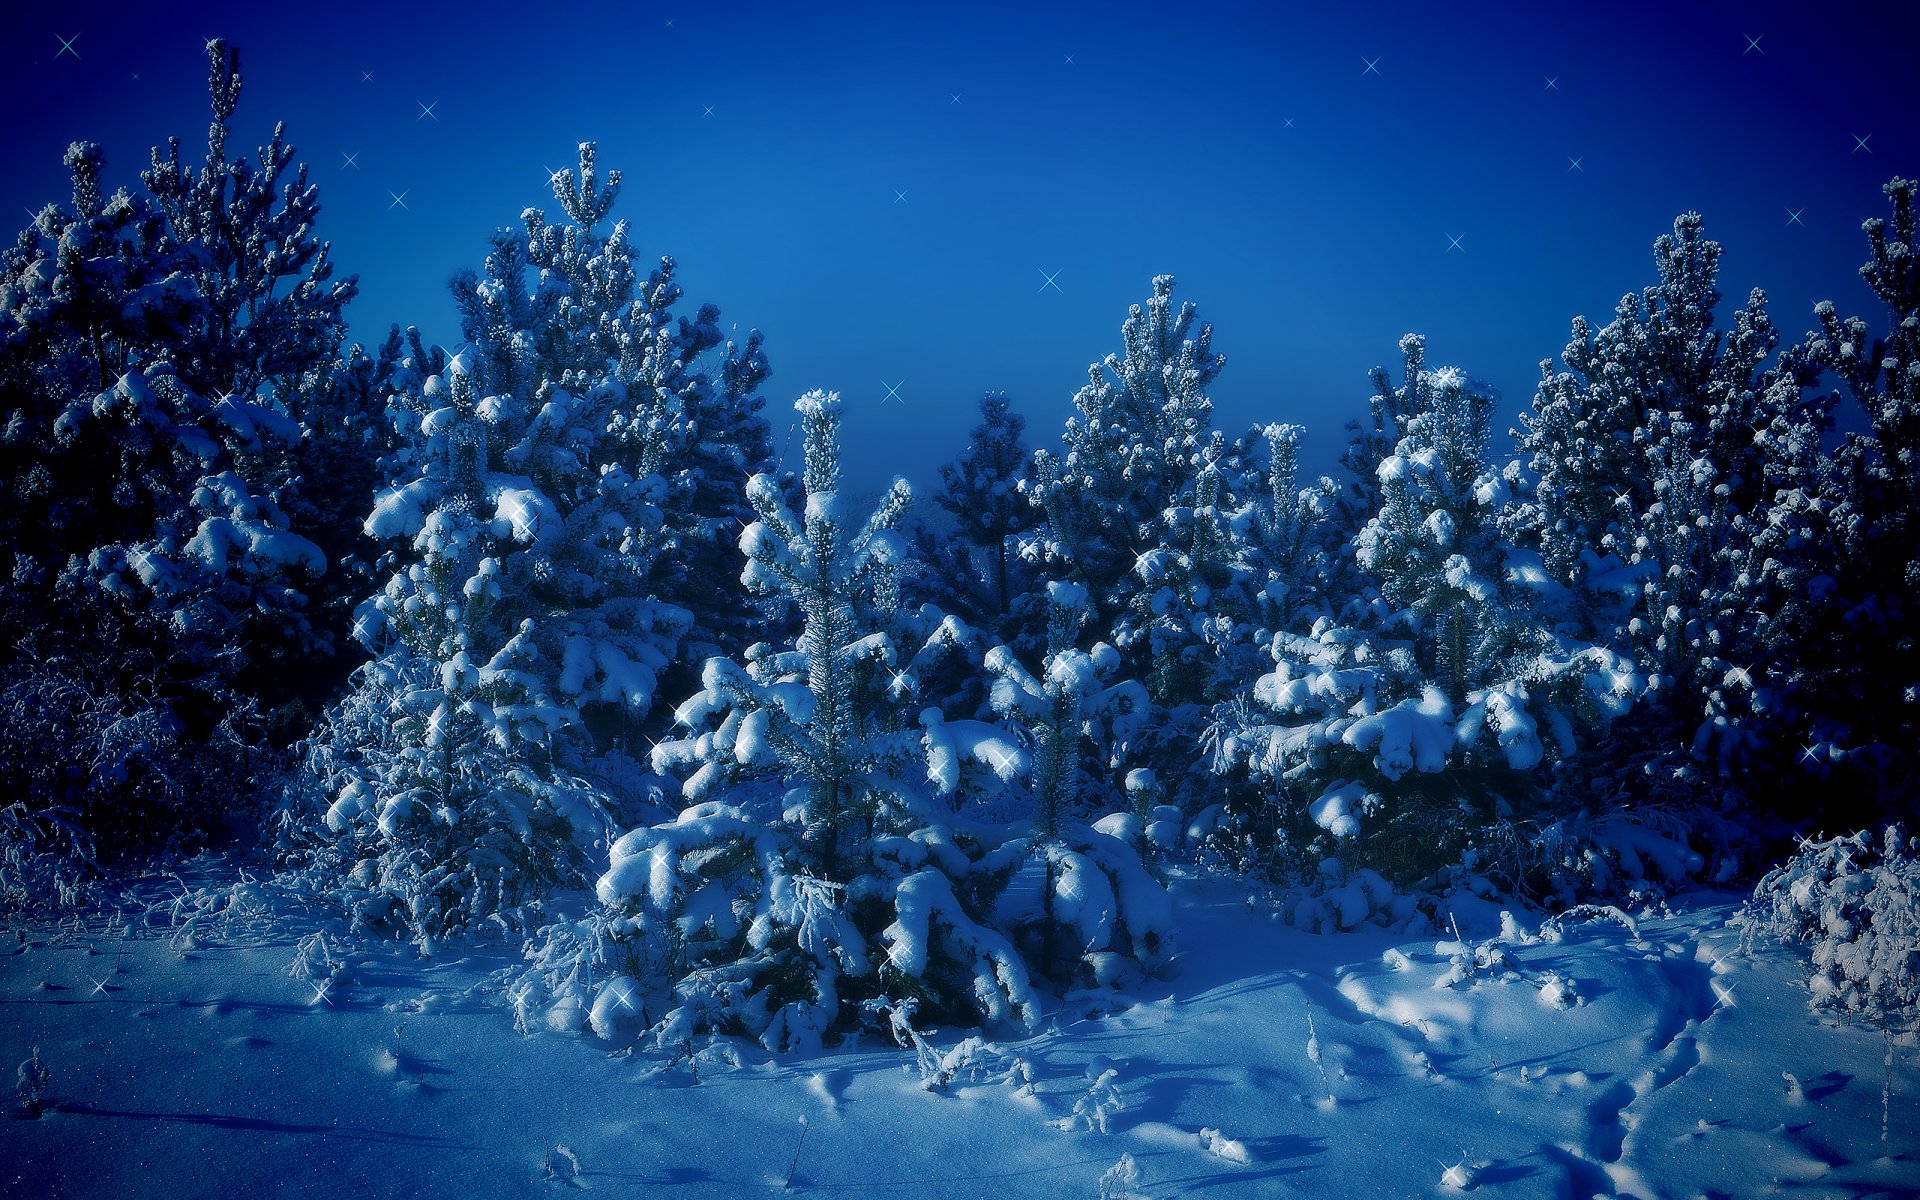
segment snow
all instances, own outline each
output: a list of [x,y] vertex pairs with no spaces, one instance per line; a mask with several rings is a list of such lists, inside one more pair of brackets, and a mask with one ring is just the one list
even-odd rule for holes
[[[1733,895],[1701,894],[1620,922],[1567,921],[1554,938],[1468,927],[1459,942],[1378,930],[1322,936],[1297,929],[1226,881],[1176,880],[1183,953],[1165,978],[1136,983],[1121,1001],[1049,1000],[1033,1035],[990,1042],[940,1027],[917,1030],[945,1086],[931,1087],[882,1027],[844,1046],[778,1056],[724,1037],[620,1053],[644,987],[610,969],[564,1012],[517,1024],[496,972],[516,965],[512,948],[443,945],[435,957],[347,933],[344,920],[205,859],[114,912],[11,925],[0,947],[8,1063],[44,1064],[43,1115],[0,1125],[0,1192],[81,1197],[336,1196],[371,1185],[413,1195],[506,1200],[554,1186],[716,1198],[791,1191],[941,1197],[1426,1195],[1465,1188],[1487,1197],[1913,1195],[1920,1082],[1912,1039],[1894,1042],[1889,1143],[1880,1143],[1884,1042],[1873,1030],[1814,1018],[1796,958],[1784,949],[1741,950]],[[1556,987],[1579,997],[1562,1008],[1546,1000]]]

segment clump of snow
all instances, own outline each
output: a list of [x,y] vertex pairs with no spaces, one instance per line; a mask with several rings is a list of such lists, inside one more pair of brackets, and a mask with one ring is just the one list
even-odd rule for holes
[[1227,1136],[1214,1128],[1202,1128],[1199,1133],[1199,1140],[1202,1148],[1212,1155],[1240,1165],[1250,1165],[1253,1161],[1253,1155],[1244,1142]]
[[646,1008],[639,984],[628,976],[618,975],[607,980],[600,988],[589,1014],[589,1024],[595,1034],[604,1040],[618,1044],[630,1044],[648,1027]]

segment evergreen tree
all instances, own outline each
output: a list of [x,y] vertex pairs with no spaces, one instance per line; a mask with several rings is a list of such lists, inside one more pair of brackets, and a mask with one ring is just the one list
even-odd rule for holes
[[1164,542],[1169,507],[1190,502],[1210,442],[1211,404],[1204,392],[1226,361],[1211,351],[1211,325],[1204,325],[1192,336],[1196,310],[1191,303],[1172,310],[1172,276],[1158,276],[1147,306],[1133,305],[1122,329],[1126,352],[1089,366],[1089,382],[1073,399],[1078,413],[1066,423],[1064,456],[1042,448],[1034,457],[1032,476],[1021,487],[1047,517],[1036,547],[1044,561],[1085,587],[1102,629],[1112,630],[1122,651],[1145,656],[1134,626],[1126,620],[1141,592],[1152,592],[1154,580],[1138,577],[1149,553]]
[[1099,904],[1096,883],[1162,892],[1100,857],[1131,853],[1123,844],[1089,833],[1036,856],[1022,825],[996,822],[993,804],[972,804],[981,784],[1004,792],[1028,772],[1028,754],[1003,730],[925,708],[913,726],[898,719],[922,672],[968,638],[958,621],[943,619],[928,637],[899,622],[897,577],[906,545],[897,530],[911,491],[897,480],[870,515],[858,521],[840,493],[838,397],[815,392],[798,401],[805,441],[804,502],[796,513],[770,475],[756,476],[748,491],[760,518],[741,536],[747,586],[785,592],[802,614],[802,632],[793,647],[756,646],[745,663],[713,658],[704,669],[705,688],[675,713],[688,734],[654,749],[655,768],[684,774],[688,807],[675,821],[632,831],[619,841],[599,890],[616,960],[662,962],[673,988],[648,1011],[660,1036],[700,1028],[743,1028],[771,1046],[813,1043],[871,1005],[921,1017],[1026,1027],[1038,1011],[1018,940],[1048,921],[1018,883],[1026,863],[1072,854],[1080,906],[1054,909],[1051,920],[1074,930],[1086,953],[1111,954],[1141,938],[1158,946],[1166,921],[1147,919],[1152,900],[1139,900],[1131,926],[1114,903]]
[[555,190],[572,223],[556,227],[528,211],[523,234],[496,235],[485,278],[463,274],[453,282],[473,351],[448,356],[411,338],[413,352],[388,373],[394,424],[404,438],[365,530],[390,545],[388,581],[355,617],[355,634],[377,654],[309,754],[327,803],[327,819],[394,918],[422,938],[439,937],[486,917],[527,911],[553,887],[583,878],[614,822],[630,822],[619,797],[586,789],[576,777],[596,755],[594,731],[639,728],[693,624],[689,611],[668,599],[687,585],[683,558],[716,514],[672,520],[672,506],[726,490],[698,469],[724,449],[701,446],[700,420],[729,396],[750,429],[742,388],[759,379],[758,342],[722,361],[727,378],[717,387],[694,361],[721,342],[712,308],[674,325],[666,310],[677,296],[670,259],[642,283],[622,223],[599,235],[620,178],[598,179],[592,144],[582,145],[579,172],[556,177]]
[[1353,562],[1369,582],[1333,619],[1319,618],[1306,635],[1280,631],[1271,642],[1275,669],[1220,712],[1219,771],[1245,770],[1282,790],[1294,812],[1394,875],[1417,878],[1469,844],[1478,830],[1535,807],[1543,783],[1536,771],[1551,753],[1572,753],[1578,737],[1626,709],[1638,685],[1629,665],[1606,649],[1555,635],[1539,626],[1524,568],[1500,538],[1497,519],[1512,471],[1489,468],[1486,445],[1493,395],[1452,369],[1427,370],[1419,337],[1402,339],[1408,380],[1402,389],[1381,388],[1406,431],[1371,474],[1379,481],[1380,508],[1353,540]]
[[1864,222],[1870,254],[1860,273],[1888,311],[1881,333],[1861,317],[1842,318],[1830,301],[1815,307],[1819,327],[1807,335],[1798,351],[1809,365],[1829,372],[1844,399],[1858,406],[1867,429],[1847,435],[1816,485],[1781,491],[1776,528],[1792,539],[1777,556],[1806,578],[1793,595],[1799,602],[1786,616],[1805,632],[1801,682],[1810,713],[1801,737],[1784,747],[1795,759],[1794,779],[1814,773],[1850,825],[1864,822],[1863,809],[1899,812],[1914,806],[1916,729],[1920,719],[1920,645],[1911,628],[1920,608],[1920,270],[1916,269],[1915,181],[1897,177],[1884,186],[1892,212]]
[[344,331],[344,307],[358,292],[357,276],[334,282],[329,246],[312,232],[321,209],[318,192],[279,123],[255,162],[227,156],[230,123],[242,89],[238,51],[218,38],[207,42],[213,114],[206,157],[197,170],[181,163],[179,138],[169,139],[165,156],[156,146],[142,178],[165,220],[165,241],[183,251],[184,274],[193,282],[205,310],[168,345],[178,373],[194,389],[211,396],[254,397],[265,384],[282,395],[323,387]]
[[675,261],[665,256],[644,275],[625,220],[606,224],[622,187],[619,170],[600,176],[593,142],[579,146],[579,170],[555,175],[554,192],[567,221],[556,225],[531,207],[521,214],[522,230],[497,232],[483,273],[461,272],[452,284],[464,331],[492,385],[507,395],[531,396],[542,383],[579,390],[583,381],[606,376],[633,395],[635,404],[663,423],[657,429],[628,429],[623,436],[645,441],[650,457],[637,474],[657,474],[667,487],[659,503],[665,519],[655,589],[693,614],[687,644],[698,656],[733,650],[753,640],[760,613],[737,603],[722,549],[752,515],[743,492],[748,477],[770,469],[774,456],[757,389],[769,372],[758,330],[738,344],[722,333],[717,307],[703,305],[691,319],[672,310],[683,294]]
[[1520,439],[1536,480],[1508,520],[1516,538],[1539,552],[1547,578],[1564,587],[1559,619],[1578,636],[1606,640],[1628,654],[1649,675],[1650,693],[1629,734],[1643,749],[1635,766],[1655,787],[1691,787],[1700,765],[1729,783],[1765,751],[1791,703],[1791,627],[1785,623],[1793,584],[1768,548],[1787,516],[1778,499],[1811,483],[1826,410],[1801,395],[1806,369],[1791,361],[1763,368],[1777,341],[1762,292],[1756,289],[1727,332],[1714,328],[1720,245],[1705,237],[1698,214],[1685,214],[1655,246],[1660,283],[1622,300],[1613,322],[1597,332],[1578,320],[1558,374],[1547,369]]
[[[1228,608],[1239,621],[1233,636],[1234,646],[1264,649],[1276,631],[1294,631],[1327,611],[1329,565],[1322,538],[1336,486],[1325,476],[1303,487],[1298,475],[1298,445],[1304,429],[1297,425],[1271,424],[1253,429],[1236,443],[1225,491],[1238,502],[1225,516],[1235,556],[1234,596]],[[1232,679],[1240,680],[1238,653],[1225,659]]]
[[953,516],[964,545],[970,578],[984,578],[987,593],[975,600],[974,611],[966,613],[978,625],[1000,630],[1011,617],[1015,598],[1027,589],[1013,586],[1013,575],[1019,571],[1019,557],[1008,558],[1009,540],[1032,525],[1036,514],[1020,493],[1020,485],[1027,476],[1030,456],[1022,441],[1026,420],[1012,411],[1005,393],[989,392],[980,401],[982,420],[971,432],[969,444],[956,461],[941,466],[944,489],[934,497],[937,504]]
[[[1205,391],[1226,360],[1211,350],[1212,326],[1195,327],[1196,308],[1172,305],[1173,277],[1161,275],[1146,306],[1134,305],[1122,329],[1125,351],[1089,367],[1089,383],[1075,396],[1076,414],[1066,423],[1064,455],[1040,449],[1022,489],[1046,517],[1028,536],[1023,551],[1044,573],[1085,588],[1097,637],[1111,644],[1123,657],[1125,673],[1143,682],[1160,712],[1145,724],[1135,754],[1167,765],[1165,784],[1178,797],[1190,792],[1202,757],[1193,748],[1206,723],[1209,689],[1217,682],[1220,632],[1232,623],[1213,613],[1213,596],[1231,583],[1234,555],[1225,518],[1234,501],[1221,491],[1227,443],[1211,426],[1211,403]],[[1120,802],[1123,765],[1112,746],[1097,751],[1116,766],[1106,788],[1109,799]]]
[[[289,694],[289,663],[326,645],[307,618],[304,587],[324,569],[324,557],[299,524],[297,455],[304,433],[284,402],[291,389],[327,370],[354,282],[329,283],[331,269],[309,226],[319,207],[312,187],[278,185],[293,153],[278,133],[258,167],[225,158],[226,129],[240,87],[233,57],[212,43],[214,123],[207,165],[191,178],[174,157],[145,176],[150,195],[103,194],[104,155],[85,142],[69,149],[73,208],[47,207],[5,256],[0,383],[7,498],[0,530],[12,554],[3,601],[7,626],[6,671],[27,690],[88,697],[88,711],[117,714],[120,723],[75,720],[69,759],[97,764],[92,792],[101,844],[118,852],[169,839],[190,845],[256,786],[244,748],[258,739],[251,712]],[[97,726],[110,744],[85,744]]]

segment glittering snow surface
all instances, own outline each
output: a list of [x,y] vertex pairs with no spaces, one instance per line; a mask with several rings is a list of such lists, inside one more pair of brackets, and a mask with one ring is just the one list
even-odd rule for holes
[[903,1050],[880,1027],[827,1054],[779,1057],[724,1039],[624,1055],[591,1033],[519,1032],[493,973],[516,966],[511,949],[451,947],[426,961],[408,946],[310,934],[328,923],[275,888],[209,863],[170,891],[198,897],[58,923],[18,922],[0,934],[0,1049],[18,1063],[37,1045],[50,1076],[41,1117],[0,1122],[0,1196],[198,1197],[215,1195],[524,1197],[555,1189],[694,1197],[793,1194],[953,1197],[1221,1197],[1413,1195],[1708,1197],[1920,1195],[1920,1076],[1912,1043],[1892,1043],[1890,1124],[1881,1140],[1887,1044],[1877,1032],[1823,1022],[1808,1011],[1797,960],[1778,948],[1742,951],[1733,895],[1684,896],[1667,911],[1465,929],[1462,942],[1372,931],[1317,936],[1284,923],[1222,881],[1175,881],[1182,953],[1169,973],[1124,995],[1056,1001],[1037,1036],[995,1042],[940,1028]]

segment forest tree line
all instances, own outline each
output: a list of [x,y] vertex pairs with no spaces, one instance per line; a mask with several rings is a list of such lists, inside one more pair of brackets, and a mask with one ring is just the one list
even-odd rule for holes
[[[1811,332],[1785,342],[1759,289],[1728,315],[1716,286],[1720,248],[1691,213],[1655,242],[1652,281],[1597,328],[1578,317],[1502,454],[1493,392],[1404,337],[1331,477],[1302,476],[1297,425],[1216,430],[1207,391],[1227,361],[1165,275],[1124,318],[1120,351],[1091,366],[1063,430],[1033,442],[1007,395],[980,398],[980,423],[926,497],[901,480],[861,507],[842,488],[840,399],[814,391],[796,401],[805,461],[783,471],[769,435],[763,336],[729,337],[713,305],[688,310],[672,258],[643,259],[590,142],[554,183],[561,221],[529,207],[452,286],[462,339],[449,348],[397,327],[376,347],[345,343],[356,278],[335,274],[313,185],[281,127],[251,161],[227,146],[240,83],[236,51],[209,44],[213,122],[200,162],[170,140],[132,187],[111,191],[97,145],[69,149],[70,199],[45,206],[0,258],[0,628],[0,839],[7,906],[69,902],[101,874],[238,841],[315,874],[363,925],[431,943],[491,929],[535,935],[550,1002],[596,970],[631,981],[651,1019],[801,1044],[872,1010],[1022,1021],[1038,987],[1110,982],[1164,962],[1174,934],[1162,878],[1174,861],[1349,899],[1329,909],[1339,926],[1460,886],[1555,906],[1696,879],[1751,878],[1795,835],[1912,813],[1920,703],[1913,620],[1920,611],[1920,306],[1913,181],[1888,183],[1889,215],[1866,220],[1866,281],[1886,311],[1861,318],[1818,305]],[[560,922],[551,900],[593,889],[592,914]]]

